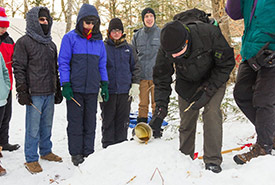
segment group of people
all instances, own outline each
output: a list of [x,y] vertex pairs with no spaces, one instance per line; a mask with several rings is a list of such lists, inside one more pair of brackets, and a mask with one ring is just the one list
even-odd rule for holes
[[[1,54],[0,91],[0,146],[10,151],[18,149],[19,145],[9,145],[7,133],[2,139],[2,127],[7,132],[11,111],[11,86],[12,79],[11,62],[15,79],[18,102],[22,105],[26,105],[25,166],[31,173],[40,173],[42,169],[39,163],[39,158],[50,161],[62,162],[62,158],[52,152],[51,132],[54,112],[54,104],[60,104],[65,96],[66,101],[68,128],[67,126],[68,147],[72,162],[76,166],[84,162],[85,158],[94,152],[94,146],[96,122],[97,102],[100,102],[102,122],[102,148],[128,140],[127,139],[129,116],[132,99],[139,96],[138,122],[148,122],[148,115],[150,100],[152,106],[153,116],[149,124],[152,129],[154,138],[161,138],[163,133],[162,123],[167,114],[173,74],[176,73],[176,82],[175,89],[178,94],[179,110],[181,118],[179,132],[180,145],[178,150],[194,159],[196,125],[200,109],[204,108],[202,116],[204,125],[204,151],[203,160],[205,164],[205,169],[217,173],[221,172],[222,157],[221,153],[222,143],[222,116],[220,108],[226,89],[226,83],[235,64],[233,48],[229,46],[217,24],[212,24],[205,13],[197,9],[188,10],[174,16],[173,21],[169,22],[161,29],[156,26],[156,15],[153,9],[145,8],[141,14],[144,27],[136,30],[131,43],[127,43],[122,21],[118,18],[113,18],[109,23],[107,37],[103,42],[100,30],[100,18],[96,9],[93,5],[83,4],[78,13],[75,29],[65,34],[62,40],[61,47],[58,56],[56,46],[53,42],[51,36],[52,19],[47,7],[35,7],[28,11],[26,18],[26,34],[17,41],[15,45],[9,37],[2,38],[9,24],[0,19]],[[260,155],[270,154],[275,145],[275,90],[272,85],[273,80],[272,76],[275,64],[275,27],[270,25],[275,22],[274,10],[275,4],[272,0],[261,1],[227,0],[226,11],[233,20],[244,19],[245,29],[241,53],[243,60],[240,66],[234,91],[234,97],[238,105],[245,115],[255,126],[257,134],[257,140],[249,152],[234,156],[234,161],[238,164],[243,164]],[[6,174],[6,170],[0,166],[0,175]],[[9,58],[5,57],[4,52],[10,53]],[[9,116],[1,116],[8,112]],[[7,47],[2,47],[5,42]],[[3,7],[0,11],[5,12]],[[6,52],[9,47],[10,51]]]

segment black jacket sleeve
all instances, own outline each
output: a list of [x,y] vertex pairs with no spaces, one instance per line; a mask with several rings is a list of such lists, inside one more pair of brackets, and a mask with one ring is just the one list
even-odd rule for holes
[[139,60],[138,62],[138,58],[135,48],[134,50],[134,46],[131,44],[128,45],[132,48],[132,53],[130,61],[132,63],[130,63],[132,75],[132,83],[136,83],[139,84],[141,79],[140,77],[141,71],[141,66]]
[[163,50],[160,48],[157,55],[156,62],[156,63],[153,69],[153,82],[155,86],[154,93],[155,100],[156,104],[156,106],[161,107],[168,108],[168,104],[170,100],[169,97],[171,93],[172,89],[171,90],[172,76],[174,74],[174,70],[173,63],[169,61],[169,58],[167,58]]
[[216,28],[212,33],[211,37],[213,45],[212,46],[212,55],[214,63],[214,66],[212,70],[211,69],[211,74],[209,79],[208,82],[213,85],[218,89],[220,87],[226,82],[227,82],[230,76],[230,74],[233,69],[235,65],[234,53],[233,48],[231,48],[225,39],[220,30],[217,26]]

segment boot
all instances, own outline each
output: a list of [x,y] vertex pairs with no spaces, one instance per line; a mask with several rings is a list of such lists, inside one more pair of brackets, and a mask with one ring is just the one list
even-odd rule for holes
[[74,165],[77,166],[82,163],[84,162],[84,158],[83,155],[74,155],[76,156],[72,156],[71,159]]
[[0,146],[0,158],[4,157],[3,156],[1,152],[2,150],[2,146]]
[[24,164],[26,168],[31,174],[35,174],[43,171],[42,170],[42,169],[39,163],[37,162],[39,161],[35,161],[35,162],[24,163]]
[[0,176],[2,176],[6,174],[6,170],[0,165]]
[[263,146],[262,148],[259,144],[255,143],[257,144],[252,145],[252,147],[251,147],[249,152],[241,154],[235,155],[233,159],[234,159],[234,161],[238,164],[245,164],[245,163],[250,161],[253,158],[257,158],[259,156],[264,155],[271,154],[271,150],[266,150]]
[[146,123],[148,122],[148,118],[142,117],[138,117],[137,119],[137,123],[143,122]]
[[44,156],[41,156],[40,158],[45,160],[57,162],[63,162],[61,157],[60,157],[56,155],[51,152],[51,153],[48,154]]
[[8,143],[3,145],[2,146],[2,150],[5,151],[11,151],[9,152],[16,150],[20,148],[20,145],[19,144],[15,144],[13,145]]
[[206,163],[205,165],[205,169],[208,170],[209,170],[215,173],[220,173],[222,171],[222,167],[221,169],[220,165],[218,165],[211,163]]

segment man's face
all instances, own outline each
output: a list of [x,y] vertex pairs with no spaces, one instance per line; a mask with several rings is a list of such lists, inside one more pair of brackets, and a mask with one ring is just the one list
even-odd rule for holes
[[115,40],[119,40],[121,37],[123,33],[122,34],[122,30],[117,29],[113,29],[112,31],[111,29],[110,36]]
[[7,31],[7,27],[0,27],[0,36],[1,36]]
[[83,21],[83,28],[90,30],[92,30],[94,26],[93,21]]
[[155,22],[154,15],[151,13],[146,13],[144,17],[144,22],[145,26],[150,28],[151,27],[153,26]]
[[47,17],[39,17],[39,22],[40,24],[44,24],[48,25],[48,23],[49,21]]

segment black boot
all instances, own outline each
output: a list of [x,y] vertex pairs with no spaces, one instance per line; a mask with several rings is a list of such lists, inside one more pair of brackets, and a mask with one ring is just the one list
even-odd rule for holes
[[11,151],[9,152],[16,150],[20,148],[20,145],[19,144],[15,144],[13,145],[8,143],[3,145],[2,146],[2,150],[5,151]]
[[84,158],[83,155],[74,155],[76,156],[72,156],[71,159],[74,165],[77,166],[82,163],[84,162]]
[[137,123],[143,122],[146,123],[148,122],[148,118],[140,117],[137,118]]
[[222,170],[223,169],[219,166],[221,165],[217,165],[212,163],[206,163],[205,165],[205,169],[208,170],[210,170],[215,173],[220,173]]

